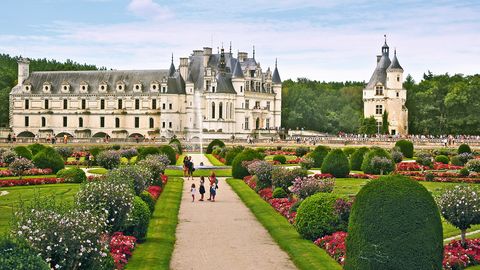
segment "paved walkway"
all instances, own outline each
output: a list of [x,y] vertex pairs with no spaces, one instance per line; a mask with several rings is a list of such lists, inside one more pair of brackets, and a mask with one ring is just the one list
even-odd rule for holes
[[[196,183],[198,191],[199,178],[195,178],[194,181],[185,181],[176,234],[177,239],[170,267],[175,270],[194,269],[206,270],[211,269],[237,269],[241,270],[250,269],[296,269],[286,253],[280,249],[265,229],[256,219],[253,215],[224,180],[220,179],[216,202],[206,201],[202,202],[196,201],[192,203],[190,189],[192,183]],[[192,155],[195,165],[200,163],[199,157]],[[205,165],[209,164],[204,161]],[[196,199],[198,200],[198,193]]]

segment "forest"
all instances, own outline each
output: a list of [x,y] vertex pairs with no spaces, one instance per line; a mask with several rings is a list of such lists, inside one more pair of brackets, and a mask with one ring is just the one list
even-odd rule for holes
[[[409,111],[409,130],[411,134],[429,134],[433,135],[450,134],[480,134],[480,74],[468,76],[460,74],[451,75],[447,74],[437,75],[427,72],[420,82],[415,82],[411,76],[407,76],[403,86],[407,89],[407,107]],[[326,82],[311,80],[304,78],[299,78],[295,81],[289,80],[283,81],[282,94],[282,126],[288,129],[294,129],[301,128],[333,134],[341,132],[350,133],[357,133],[361,131],[371,130],[367,133],[373,133],[377,130],[364,127],[370,122],[363,118],[363,111],[362,92],[365,82]],[[17,84],[17,58],[4,54],[0,54],[0,127],[8,127],[8,99],[11,88]],[[43,59],[32,59],[30,63],[30,71],[85,70],[91,70],[106,69],[103,67],[99,68],[95,65],[81,64],[69,60],[65,62]]]

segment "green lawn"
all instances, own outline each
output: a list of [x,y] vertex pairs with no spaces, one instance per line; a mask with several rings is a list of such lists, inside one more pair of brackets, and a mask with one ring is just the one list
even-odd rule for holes
[[176,162],[176,166],[183,166],[183,160],[186,155],[184,154],[181,155],[180,154]]
[[[22,179],[40,178],[49,178],[56,177],[56,175],[54,174],[49,174],[47,175],[31,175],[23,176]],[[19,176],[10,176],[6,177],[1,177],[0,180],[18,180],[19,178]]]
[[210,162],[214,166],[225,166],[225,164],[220,161],[214,156],[212,155],[214,154],[205,154],[205,155]]
[[1,235],[9,230],[14,207],[17,207],[20,200],[27,201],[31,200],[37,193],[42,197],[54,197],[60,200],[73,202],[73,196],[78,192],[79,184],[53,184],[49,185],[23,186],[0,188],[0,192],[5,191],[9,194],[0,197],[0,235]]
[[228,179],[227,182],[256,217],[263,226],[265,227],[272,237],[284,251],[286,251],[291,259],[299,269],[329,269],[341,269],[341,266],[334,260],[322,249],[318,247],[308,240],[302,239],[295,229],[284,217],[279,214],[266,202],[261,198],[241,180]]
[[99,167],[101,168],[95,168],[87,170],[88,173],[97,174],[105,174],[109,171],[107,169],[103,168]]
[[[202,176],[206,177],[210,175],[212,171],[215,172],[216,176],[219,177],[231,177],[231,169],[215,169],[211,170],[195,170],[194,173],[194,177],[198,177]],[[166,169],[164,173],[170,177],[183,177],[183,170]]]
[[[136,247],[131,258],[128,263],[126,269],[170,269],[170,261],[173,251],[176,239],[175,234],[178,221],[178,214],[181,200],[183,185],[183,180],[179,178],[172,178],[168,183],[156,204],[148,229],[146,241]],[[190,260],[193,258],[184,258]]]
[[[287,161],[289,160],[293,160],[297,158],[297,156],[293,155],[283,155],[285,156]],[[273,160],[273,157],[276,155],[266,155],[264,159],[268,161],[271,160]]]

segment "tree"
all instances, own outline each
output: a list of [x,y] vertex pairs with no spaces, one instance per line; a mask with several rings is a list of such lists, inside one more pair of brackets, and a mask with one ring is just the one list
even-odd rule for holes
[[371,135],[377,133],[377,126],[376,119],[372,116],[371,116],[367,118],[363,118],[362,122],[360,126],[359,131],[360,134],[364,134]]
[[382,116],[382,134],[389,134],[389,127],[388,114],[387,110],[385,110]]

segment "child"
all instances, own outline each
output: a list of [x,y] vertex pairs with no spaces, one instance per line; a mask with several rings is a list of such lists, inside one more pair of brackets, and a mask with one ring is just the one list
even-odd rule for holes
[[201,176],[200,179],[200,183],[199,192],[201,196],[202,197],[198,200],[200,201],[204,201],[204,195],[206,191],[205,190],[204,184],[205,180],[204,181],[204,176]]
[[195,195],[196,191],[195,185],[196,184],[192,183],[191,188],[192,199],[192,203],[193,203],[195,199]]

